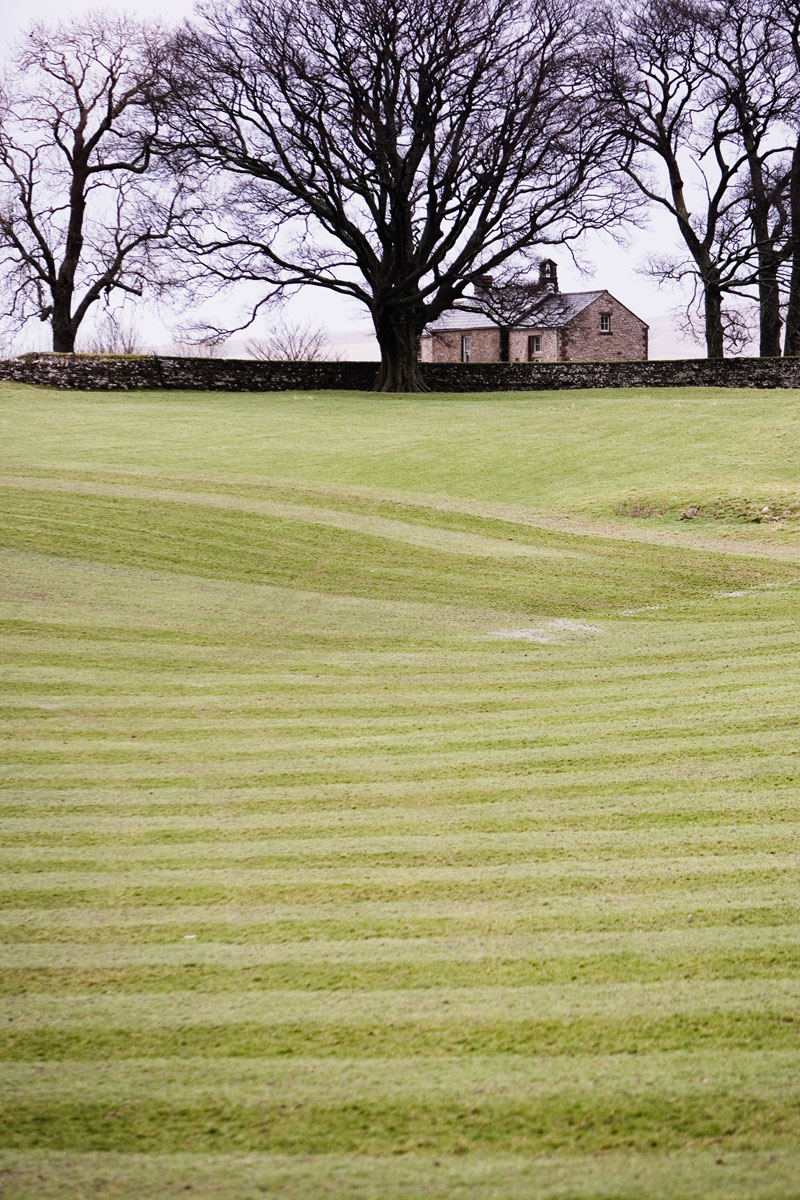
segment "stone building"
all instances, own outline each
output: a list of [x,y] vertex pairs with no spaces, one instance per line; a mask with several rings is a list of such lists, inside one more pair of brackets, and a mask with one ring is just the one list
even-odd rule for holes
[[540,264],[539,282],[494,289],[490,275],[476,281],[473,300],[474,310],[451,309],[425,328],[421,341],[421,362],[473,362],[642,361],[648,358],[648,325],[605,290],[563,293],[559,290],[556,264],[549,259]]

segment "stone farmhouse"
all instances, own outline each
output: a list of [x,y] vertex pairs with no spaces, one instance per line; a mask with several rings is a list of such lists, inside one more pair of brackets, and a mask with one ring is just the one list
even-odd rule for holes
[[475,283],[473,303],[476,311],[451,309],[427,326],[421,339],[420,357],[423,362],[474,362],[643,361],[648,359],[648,325],[605,290],[563,293],[559,289],[556,264],[550,259],[541,263],[538,282],[507,288],[493,288],[491,275],[480,277]]

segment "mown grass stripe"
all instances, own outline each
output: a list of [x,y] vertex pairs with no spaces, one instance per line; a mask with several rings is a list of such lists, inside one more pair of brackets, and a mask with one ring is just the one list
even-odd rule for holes
[[773,828],[735,824],[724,829],[695,824],[690,831],[676,829],[593,830],[566,842],[557,832],[528,830],[472,832],[463,829],[427,834],[363,832],[354,836],[331,830],[322,844],[318,836],[277,837],[266,822],[245,840],[234,838],[215,841],[213,827],[195,828],[192,839],[159,845],[151,840],[142,846],[141,835],[126,846],[115,841],[91,848],[51,844],[58,831],[41,829],[43,844],[28,836],[25,845],[0,848],[0,867],[10,874],[55,871],[94,872],[100,864],[105,871],[126,871],[139,864],[154,870],[191,871],[197,868],[266,869],[296,862],[304,868],[347,866],[356,860],[364,869],[383,863],[392,866],[453,865],[482,868],[523,863],[561,862],[582,863],[612,860],[616,863],[631,859],[652,861],[690,850],[693,858],[704,855],[721,856],[734,853],[775,855],[775,846],[797,838],[800,828],[796,822],[776,822]]
[[[243,1084],[259,1092],[264,1085],[280,1088],[286,1098],[316,1097],[321,1091],[331,1102],[346,1101],[351,1092],[369,1085],[378,1099],[393,1096],[418,1098],[421,1079],[426,1081],[432,1095],[466,1098],[485,1091],[501,1095],[504,1085],[525,1084],[543,1095],[581,1089],[589,1081],[600,1095],[656,1089],[667,1091],[683,1083],[698,1093],[707,1087],[725,1089],[730,1054],[710,1048],[695,1055],[692,1048],[671,1052],[651,1051],[632,1060],[624,1056],[569,1056],[543,1061],[523,1055],[488,1056],[432,1062],[414,1057],[396,1062],[388,1073],[381,1058],[352,1058],[342,1066],[308,1056],[296,1063],[284,1058],[238,1057],[220,1062],[214,1077],[209,1077],[203,1056],[185,1059],[179,1064],[167,1059],[141,1058],[124,1064],[106,1063],[100,1079],[95,1074],[96,1063],[34,1064],[8,1064],[8,1079],[22,1098],[47,1096],[55,1086],[76,1097],[94,1095],[96,1099],[118,1097],[122,1088],[131,1098],[148,1097],[155,1086],[164,1086],[165,1094],[179,1097],[184,1086],[187,1099],[208,1096],[224,1099],[231,1089]],[[767,1052],[741,1050],[735,1057],[736,1085],[749,1089],[753,1095],[767,1094],[777,1078],[793,1095],[800,1090],[800,1082],[795,1071],[796,1057],[787,1049]]]
[[[138,813],[128,805],[124,814],[113,816],[54,811],[37,817],[3,816],[6,843],[2,853],[19,860],[27,846],[53,857],[68,847],[77,856],[81,848],[97,846],[121,852],[133,847],[199,844],[224,853],[227,848],[235,853],[239,844],[252,846],[256,838],[273,848],[317,845],[321,835],[345,846],[359,846],[373,827],[375,839],[396,838],[425,844],[425,833],[409,834],[398,809],[388,806],[371,813],[323,809],[301,813],[257,813],[248,807],[239,812],[232,806],[222,815],[218,810],[175,815],[146,811]],[[600,812],[581,834],[581,842],[597,834],[597,846],[638,847],[638,839],[647,836],[651,847],[691,838],[699,849],[705,836],[722,846],[741,838],[740,848],[749,840],[770,839],[773,847],[777,836],[795,836],[798,823],[786,820],[786,806],[772,802],[772,823],[764,823],[765,810],[751,801],[738,811],[702,807],[694,814],[642,812],[612,814]],[[570,815],[552,809],[543,811],[529,802],[493,803],[491,813],[468,807],[442,805],[434,812],[423,813],[415,823],[419,830],[441,830],[439,846],[463,837],[466,844],[482,842],[498,845],[555,844],[558,826],[571,824]],[[751,821],[756,809],[761,820]]]
[[[800,864],[793,849],[777,850],[737,855],[733,862],[730,855],[682,855],[678,858],[641,857],[608,863],[575,856],[566,861],[535,860],[513,863],[453,865],[427,862],[421,865],[397,865],[389,861],[378,865],[356,863],[310,866],[294,865],[262,868],[253,864],[226,871],[225,867],[196,867],[188,874],[180,869],[135,870],[135,883],[140,887],[177,886],[190,881],[195,886],[214,886],[236,878],[244,889],[259,887],[288,888],[327,883],[333,888],[405,888],[466,885],[471,895],[504,887],[526,887],[537,892],[609,889],[634,886],[639,881],[655,881],[666,888],[698,879],[707,886],[730,875],[742,878],[760,873],[766,881],[779,875],[795,881]],[[9,874],[4,881],[4,895],[24,894],[27,889],[47,887],[54,892],[117,889],[131,885],[130,873],[124,870],[67,871],[59,868]]]
[[[273,903],[340,904],[348,900],[375,903],[401,903],[403,899],[438,901],[480,901],[489,896],[508,903],[533,902],[530,878],[499,875],[490,885],[473,883],[469,878],[386,882],[351,882],[327,877],[301,882],[291,879],[284,883],[244,882],[232,872],[221,872],[213,879],[200,882],[190,876],[174,883],[121,877],[114,885],[88,886],[82,877],[70,879],[70,885],[52,889],[48,877],[29,880],[26,889],[1,892],[0,903],[7,908],[22,900],[22,907],[48,910],[66,903],[70,906],[116,903],[121,909],[142,904],[154,908],[184,904],[249,904]],[[659,891],[667,897],[703,892],[712,887],[729,890],[760,885],[774,896],[778,890],[794,904],[797,894],[796,873],[780,868],[755,870],[711,869],[693,876],[684,871],[656,879]],[[601,903],[606,896],[644,898],[654,881],[644,873],[630,880],[616,876],[611,883],[595,878],[575,880],[566,876],[548,890],[538,889],[538,899],[571,897],[585,905]]]
[[403,1059],[411,1056],[450,1057],[458,1055],[525,1054],[540,1056],[640,1054],[656,1043],[664,1053],[684,1049],[689,1038],[696,1047],[713,1046],[717,1049],[775,1051],[784,1049],[796,1052],[800,1019],[796,1011],[772,1014],[761,1009],[746,1013],[715,1013],[712,1017],[684,1013],[659,1019],[629,1015],[622,1019],[607,1014],[598,1019],[576,1018],[565,1021],[530,1016],[513,1022],[498,1015],[485,1022],[473,1015],[468,1024],[430,1019],[423,1025],[374,1018],[372,1025],[305,1021],[299,1012],[294,1023],[266,1024],[259,1020],[198,1024],[189,1004],[180,1028],[143,1028],[138,1022],[117,1027],[109,1023],[101,1029],[77,1025],[69,1029],[0,1029],[0,1054],[5,1062],[68,1062],[114,1058],[120,1061],[148,1056],[156,1058],[199,1056],[214,1060],[244,1055],[344,1058],[377,1056]]
[[766,1016],[787,1015],[800,1020],[800,1000],[794,974],[763,980],[709,981],[700,992],[690,979],[671,980],[667,983],[611,982],[588,988],[581,982],[506,987],[483,984],[465,988],[383,990],[379,993],[342,990],[331,992],[240,990],[221,996],[207,996],[194,990],[177,990],[167,996],[151,993],[100,993],[95,989],[57,997],[48,991],[6,998],[6,1014],[20,1030],[119,1027],[169,1029],[184,1026],[188,1012],[196,1025],[223,1025],[249,1021],[265,1025],[387,1025],[388,1021],[423,1027],[431,1020],[439,1027],[467,1022],[487,1025],[497,1018],[511,1022],[546,1018],[566,1024],[582,1020],[683,1017],[712,1017],[763,1011]]
[[565,930],[557,937],[530,931],[521,936],[496,934],[478,942],[473,936],[417,937],[324,940],[321,936],[310,942],[286,942],[248,946],[200,941],[191,944],[116,947],[111,950],[62,943],[7,946],[3,956],[7,967],[69,967],[79,959],[82,967],[109,967],[184,963],[226,965],[232,968],[282,962],[402,963],[407,960],[509,961],[529,959],[539,963],[570,958],[588,959],[629,955],[666,959],[673,956],[689,963],[716,947],[721,955],[736,953],[756,955],[795,951],[800,966],[800,951],[795,930],[781,926],[753,928],[717,927],[639,932],[635,930],[598,936]]
[[3,942],[78,941],[96,942],[135,938],[137,943],[176,940],[189,928],[195,935],[236,944],[260,941],[279,934],[305,940],[315,936],[334,936],[341,930],[351,934],[394,936],[466,931],[500,933],[570,929],[587,933],[635,928],[645,930],[688,925],[797,925],[800,918],[800,901],[787,895],[779,880],[772,888],[747,880],[733,881],[722,895],[718,886],[706,889],[695,887],[668,896],[661,894],[654,900],[647,890],[601,894],[593,907],[587,907],[584,896],[523,895],[516,901],[471,896],[468,900],[438,897],[426,900],[408,898],[404,902],[351,900],[310,902],[187,904],[113,906],[35,908],[10,906],[0,914]]
[[512,1154],[444,1155],[431,1149],[421,1150],[398,1144],[392,1156],[355,1154],[285,1155],[243,1152],[224,1154],[178,1152],[166,1155],[44,1151],[0,1152],[0,1165],[17,1200],[62,1200],[64,1194],[112,1194],[114,1190],[146,1200],[162,1200],[168,1189],[252,1200],[289,1195],[302,1200],[316,1200],[322,1183],[334,1193],[364,1200],[405,1200],[412,1195],[424,1195],[432,1200],[466,1200],[478,1194],[494,1197],[521,1196],[534,1185],[539,1200],[563,1200],[566,1188],[571,1200],[593,1200],[610,1193],[618,1200],[641,1200],[642,1196],[668,1196],[678,1200],[776,1200],[790,1195],[800,1172],[800,1155],[792,1150],[727,1152],[720,1158],[719,1148],[687,1149],[663,1159],[647,1152],[604,1150],[603,1154],[538,1157],[524,1152]]
[[749,979],[769,981],[772,977],[797,972],[797,953],[784,946],[764,952],[752,951],[701,955],[696,961],[658,959],[651,955],[621,954],[607,958],[582,959],[578,957],[547,961],[486,959],[463,963],[453,958],[385,963],[324,962],[313,964],[289,961],[232,969],[227,966],[185,964],[111,968],[17,968],[4,971],[0,984],[2,995],[51,989],[64,994],[93,988],[130,993],[151,992],[165,994],[190,989],[219,996],[244,989],[329,991],[346,990],[394,991],[399,987],[414,989],[468,988],[487,983],[502,987],[568,983],[580,980],[588,987],[611,982],[665,982],[690,978],[698,988],[708,981]]

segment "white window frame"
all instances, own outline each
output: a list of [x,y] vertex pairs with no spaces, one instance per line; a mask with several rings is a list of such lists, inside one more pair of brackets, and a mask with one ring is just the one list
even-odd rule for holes
[[535,357],[542,354],[542,334],[528,334],[528,361],[535,361]]
[[612,333],[612,316],[610,312],[600,312],[600,332],[606,334]]
[[461,337],[461,361],[467,363],[472,361],[472,339],[470,334],[463,334]]

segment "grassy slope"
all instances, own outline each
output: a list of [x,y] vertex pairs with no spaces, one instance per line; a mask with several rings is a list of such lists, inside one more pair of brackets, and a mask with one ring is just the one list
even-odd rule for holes
[[319,1197],[797,1197],[800,1173],[797,832],[800,525],[674,519],[691,502],[726,516],[764,506],[798,507],[798,394],[668,392],[518,397],[73,396],[7,387],[0,391],[4,641],[2,810],[4,1139],[0,1194],[18,1199],[75,1196]]

